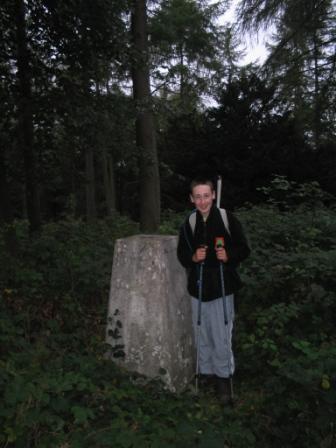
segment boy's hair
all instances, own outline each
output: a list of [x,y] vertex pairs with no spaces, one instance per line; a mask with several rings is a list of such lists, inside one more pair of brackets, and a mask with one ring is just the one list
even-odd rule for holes
[[193,190],[196,186],[203,185],[208,185],[213,193],[214,189],[214,185],[213,181],[207,178],[196,178],[192,180],[190,184],[190,192],[192,195]]

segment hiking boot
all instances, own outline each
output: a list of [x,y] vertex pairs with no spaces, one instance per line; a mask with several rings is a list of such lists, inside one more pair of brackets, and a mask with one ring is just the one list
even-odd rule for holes
[[218,398],[224,405],[233,404],[232,383],[232,378],[227,378],[217,377],[217,392]]
[[216,380],[216,376],[212,374],[200,374],[199,381],[199,383],[201,387],[212,388],[215,386]]

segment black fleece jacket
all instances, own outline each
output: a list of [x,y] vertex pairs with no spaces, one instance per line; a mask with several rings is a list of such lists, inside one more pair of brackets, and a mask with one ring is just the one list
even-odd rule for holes
[[180,230],[177,252],[177,255],[180,262],[188,271],[188,291],[191,296],[198,297],[199,293],[198,283],[199,277],[200,263],[193,263],[192,257],[198,247],[204,244],[207,245],[207,255],[204,263],[202,285],[202,301],[210,301],[222,296],[222,292],[220,276],[220,263],[216,257],[215,248],[215,241],[216,237],[224,237],[225,247],[228,257],[228,262],[223,264],[224,268],[224,277],[225,291],[226,295],[234,293],[240,288],[242,284],[236,269],[243,260],[249,255],[250,250],[241,225],[236,217],[231,212],[227,211],[230,234],[226,230],[219,210],[214,204],[205,223],[199,211],[196,211],[196,222],[194,235],[190,226],[188,216]]

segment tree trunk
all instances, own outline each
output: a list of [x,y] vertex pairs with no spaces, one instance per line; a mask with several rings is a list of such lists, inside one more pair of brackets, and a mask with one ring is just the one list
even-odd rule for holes
[[102,162],[105,197],[107,216],[113,216],[116,212],[116,204],[115,183],[114,170],[112,157],[109,153],[108,155],[105,147],[102,147]]
[[314,141],[316,150],[320,146],[321,130],[321,110],[320,93],[319,70],[319,48],[317,39],[316,30],[314,37],[314,128],[313,126],[314,132]]
[[184,102],[185,90],[184,70],[184,60],[183,45],[181,44],[179,48],[180,64],[180,96],[182,103]]
[[[106,126],[105,126],[108,122],[108,118],[107,114],[101,114],[100,120],[103,124],[102,128],[100,131],[101,137],[99,140],[100,144],[101,164],[103,175],[104,193],[106,212],[107,216],[111,217],[115,215],[117,209],[116,202],[116,192],[114,170],[113,157],[108,151],[108,143],[106,135]],[[98,101],[101,101],[101,95],[99,81],[96,81],[96,92]],[[107,84],[107,90],[108,88],[108,82]]]
[[96,203],[95,186],[95,177],[94,156],[93,151],[90,145],[88,145],[85,152],[85,174],[86,174],[85,178],[86,182],[85,186],[86,194],[86,214],[88,222],[94,222],[97,217]]
[[27,213],[31,231],[35,231],[39,229],[41,224],[40,205],[37,176],[36,163],[34,149],[33,116],[32,111],[31,76],[26,30],[25,9],[24,0],[15,0],[16,12],[17,53],[17,74],[19,91],[18,112],[18,131],[19,141],[23,154],[25,177],[25,191],[27,207]]
[[10,223],[13,217],[12,214],[11,204],[10,200],[9,187],[7,180],[7,174],[6,163],[5,159],[4,148],[0,152],[0,223]]
[[[7,173],[4,150],[0,152],[0,223],[10,224],[13,220],[13,216],[10,198],[9,184],[7,180]],[[17,250],[17,244],[16,229],[14,225],[8,225],[3,227],[3,237],[6,251],[15,257]]]
[[160,219],[160,185],[154,121],[152,111],[148,62],[149,55],[148,50],[147,21],[146,0],[133,0],[132,23],[132,33],[134,49],[134,54],[132,64],[132,70],[133,92],[137,114],[136,119],[136,141],[140,156],[140,227],[141,231],[148,233],[157,231]]

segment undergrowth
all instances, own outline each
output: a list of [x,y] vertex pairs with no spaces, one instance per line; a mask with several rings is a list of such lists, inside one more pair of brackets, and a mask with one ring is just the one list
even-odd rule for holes
[[[277,193],[266,191],[274,199],[261,206],[249,206],[237,212],[247,233],[252,250],[251,256],[240,269],[245,286],[237,299],[237,314],[235,334],[235,349],[237,369],[235,380],[236,403],[234,408],[223,408],[212,391],[202,390],[197,398],[191,388],[180,394],[169,393],[159,378],[151,381],[124,371],[105,357],[106,347],[104,342],[107,301],[114,242],[116,238],[137,232],[137,226],[124,218],[92,225],[70,220],[45,225],[41,235],[29,239],[27,225],[21,221],[12,226],[16,236],[14,245],[7,240],[8,228],[1,229],[0,289],[0,388],[1,394],[0,421],[0,444],[4,447],[71,447],[156,448],[173,447],[240,448],[255,447],[290,448],[331,448],[335,446],[336,364],[335,312],[336,210],[322,204],[319,193],[304,195],[305,189],[297,189],[303,197],[302,204],[297,200],[295,188],[283,180],[273,185]],[[161,228],[162,233],[176,233],[183,217],[168,212]],[[295,197],[295,201],[286,200],[286,196]]]

